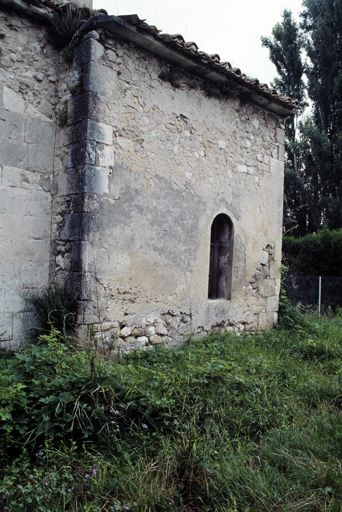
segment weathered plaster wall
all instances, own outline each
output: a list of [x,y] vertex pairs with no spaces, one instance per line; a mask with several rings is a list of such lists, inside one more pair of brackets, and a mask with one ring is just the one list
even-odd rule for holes
[[[129,44],[92,32],[80,48],[77,62],[84,89],[73,101],[73,111],[70,121],[78,137],[70,148],[69,174],[77,185],[73,205],[65,216],[60,238],[70,246],[63,272],[69,271],[80,297],[83,311],[80,321],[85,324],[93,323],[106,332],[107,343],[114,334],[120,338],[114,343],[127,350],[150,343],[164,343],[170,346],[192,332],[200,336],[215,329],[265,328],[272,326],[277,317],[280,271],[284,137],[284,121],[271,113],[235,98],[208,98],[193,78],[190,87],[181,83],[178,89],[157,77],[167,66],[164,62]],[[208,282],[210,231],[213,220],[218,213],[227,213],[234,225],[233,288],[231,300],[208,301]]]
[[49,284],[51,247],[50,242],[52,202],[57,189],[53,173],[64,164],[61,160],[60,135],[63,130],[58,127],[58,117],[64,97],[68,98],[68,81],[65,76],[68,71],[58,52],[49,45],[46,38],[46,28],[29,19],[11,12],[0,11],[0,41],[1,45],[0,62],[0,312],[0,339],[8,346],[16,346],[25,335],[31,319],[28,306],[23,297],[28,293],[39,290]]
[[[0,260],[0,335],[6,345],[17,344],[30,322],[23,294],[41,289],[52,282],[66,283],[78,297],[80,329],[94,324],[104,344],[125,350],[162,343],[169,347],[191,335],[203,335],[214,330],[236,330],[271,327],[277,316],[280,270],[284,135],[284,120],[267,111],[235,98],[209,98],[201,88],[202,81],[183,74],[177,88],[159,78],[160,72],[168,69],[167,63],[132,45],[116,39],[101,31],[88,33],[79,47],[73,65],[66,65],[61,54],[49,44],[46,26],[14,13],[0,11]],[[234,225],[232,300],[207,300],[211,224],[218,213],[227,213]]]

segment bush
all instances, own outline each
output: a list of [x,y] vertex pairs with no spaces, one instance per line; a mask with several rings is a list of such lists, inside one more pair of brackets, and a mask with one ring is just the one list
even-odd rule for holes
[[287,236],[283,236],[283,261],[293,275],[318,276],[342,276],[342,229],[330,231],[325,225],[318,234],[309,234],[302,238],[298,238]]
[[28,303],[32,305],[36,312],[39,323],[39,327],[33,328],[33,335],[36,337],[43,334],[48,334],[53,329],[65,334],[71,331],[75,325],[77,304],[76,297],[71,295],[65,287],[55,285],[45,289],[40,293],[31,293],[25,297]]
[[74,57],[76,46],[76,41],[77,31],[84,22],[93,16],[102,13],[107,13],[103,10],[98,11],[89,9],[85,6],[80,7],[73,3],[63,3],[65,4],[55,6],[53,15],[51,20],[50,37],[56,48],[63,49],[63,57],[67,62],[71,62]]
[[82,22],[86,21],[97,12],[85,7],[79,7],[75,4],[67,3],[56,7],[51,21],[52,26],[50,31],[53,42],[57,48],[62,49],[66,47],[71,41],[76,32],[79,28]]
[[76,353],[72,353],[65,343],[61,343],[57,332],[53,331],[50,336],[40,336],[40,344],[30,345],[20,350],[11,358],[1,357],[0,364],[1,407],[0,412],[1,421],[0,436],[0,445],[2,450],[27,445],[34,446],[41,436],[52,439],[56,436],[61,436],[64,430],[72,419],[68,405],[74,406],[74,397],[89,380],[89,367],[86,363],[85,358]]
[[279,298],[278,323],[279,328],[287,330],[295,329],[299,327],[308,329],[309,332],[311,330],[310,325],[306,318],[294,305],[290,303],[283,285],[281,285]]

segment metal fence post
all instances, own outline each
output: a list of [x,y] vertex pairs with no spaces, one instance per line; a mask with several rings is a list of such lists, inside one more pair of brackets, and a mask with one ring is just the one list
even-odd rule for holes
[[321,276],[319,276],[319,292],[318,309],[318,315],[320,319],[321,307]]

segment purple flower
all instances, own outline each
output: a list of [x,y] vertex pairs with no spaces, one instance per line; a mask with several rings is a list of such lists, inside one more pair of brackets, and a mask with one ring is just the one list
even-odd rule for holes
[[66,490],[68,491],[66,492],[72,492],[71,488],[70,488]]
[[86,479],[90,477],[90,474],[86,474],[85,477]]
[[50,484],[47,482],[45,482],[45,485],[48,486]]
[[39,456],[43,456],[43,452],[40,451],[38,454]]
[[144,422],[142,425],[142,428],[147,428],[147,426]]
[[130,507],[126,506],[128,507],[125,507],[125,510],[130,510]]
[[6,499],[8,495],[7,490],[6,490],[2,497],[4,499]]
[[262,358],[264,356],[260,355],[259,358]]
[[98,466],[97,465],[93,468],[92,472],[95,476],[98,470]]
[[109,409],[111,410],[108,412],[113,413],[114,412],[113,409]]

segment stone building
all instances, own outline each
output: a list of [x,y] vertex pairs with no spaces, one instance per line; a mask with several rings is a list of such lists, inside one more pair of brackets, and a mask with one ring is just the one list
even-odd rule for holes
[[121,346],[124,351],[159,343],[170,347],[192,335],[199,336],[217,330],[263,329],[271,327],[277,320],[280,272],[283,188],[284,130],[286,117],[293,114],[298,105],[221,61],[218,55],[208,55],[178,35],[163,34],[134,15],[117,17],[100,14],[81,21],[74,39],[75,55],[72,63],[65,61],[63,53],[51,43],[50,30],[54,7],[51,1],[0,0],[0,23],[0,327],[1,339],[7,345],[18,344],[30,323],[30,313],[23,297],[29,291],[38,291],[52,283],[66,283],[78,301],[78,324],[81,330],[92,324],[101,333],[106,343]]

